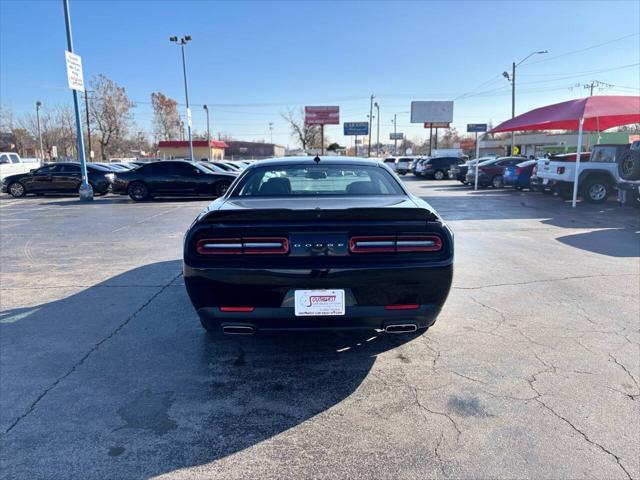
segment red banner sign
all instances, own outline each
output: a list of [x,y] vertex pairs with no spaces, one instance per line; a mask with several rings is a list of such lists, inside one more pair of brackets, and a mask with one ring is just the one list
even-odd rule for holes
[[309,125],[332,124],[340,124],[339,113],[339,106],[305,106],[305,124]]

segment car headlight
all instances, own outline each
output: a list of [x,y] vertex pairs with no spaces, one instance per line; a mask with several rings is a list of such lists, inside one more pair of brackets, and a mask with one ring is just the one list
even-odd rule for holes
[[105,176],[105,178],[111,182],[113,182],[115,179],[115,174],[113,173],[106,173]]

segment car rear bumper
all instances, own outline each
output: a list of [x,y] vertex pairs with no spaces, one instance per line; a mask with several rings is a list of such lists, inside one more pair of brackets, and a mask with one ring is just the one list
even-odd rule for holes
[[[453,274],[452,259],[432,265],[424,264],[378,268],[288,269],[268,269],[194,268],[186,264],[183,268],[185,284],[190,298],[201,319],[210,325],[221,326],[228,324],[248,324],[256,330],[281,329],[285,330],[306,329],[383,329],[390,324],[412,323],[421,328],[430,326],[435,320],[449,293]],[[308,289],[343,289],[349,293],[344,316],[296,317],[293,305],[287,301],[292,291]],[[224,307],[253,307],[251,312],[220,311]],[[402,305],[410,308],[397,308]]]

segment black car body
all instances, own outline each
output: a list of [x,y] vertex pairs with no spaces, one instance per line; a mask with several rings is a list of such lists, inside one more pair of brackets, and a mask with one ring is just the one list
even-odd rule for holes
[[133,170],[125,172],[116,172],[112,187],[113,193],[128,194],[134,201],[140,201],[155,197],[192,196],[213,196],[217,197],[223,195],[238,175],[214,173],[195,162],[179,160],[169,160],[144,164]]
[[[453,236],[446,224],[426,202],[410,194],[384,164],[365,159],[323,158],[317,162],[307,156],[288,159],[264,160],[247,168],[225,195],[213,202],[201,213],[185,236],[183,272],[187,291],[204,327],[229,333],[251,333],[258,330],[361,329],[384,329],[388,331],[412,331],[433,325],[448,295],[453,275]],[[342,309],[316,312],[328,302],[341,302]]]
[[490,157],[482,157],[478,159],[472,159],[467,161],[462,164],[455,164],[450,167],[448,171],[448,178],[452,180],[458,180],[464,184],[467,184],[466,178],[469,168],[475,166],[476,162],[481,162],[493,159]]
[[[46,165],[26,173],[4,177],[1,188],[3,193],[9,193],[15,197],[19,197],[29,194],[41,195],[49,193],[77,193],[82,180],[80,164],[73,162],[59,162]],[[96,195],[102,195],[109,191],[114,175],[110,170],[99,165],[87,164],[88,181]]]
[[510,166],[514,166],[526,160],[524,157],[501,157],[482,162],[469,168],[466,177],[467,184],[474,185],[476,172],[479,171],[478,181],[478,185],[482,187],[486,187],[490,185],[496,188],[502,188],[503,184],[503,179],[504,169]]
[[454,165],[464,164],[464,160],[458,157],[433,157],[424,160],[417,165],[414,173],[419,176],[424,178],[431,179],[442,180],[447,178],[449,169]]

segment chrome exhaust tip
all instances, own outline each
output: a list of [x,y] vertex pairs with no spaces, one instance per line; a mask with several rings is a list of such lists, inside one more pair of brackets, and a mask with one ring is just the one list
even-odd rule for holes
[[393,325],[388,325],[384,329],[386,333],[408,333],[417,331],[417,324],[395,324]]
[[222,327],[223,333],[233,335],[250,335],[254,334],[254,328],[249,326],[239,325],[228,325]]

